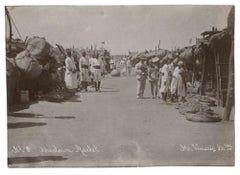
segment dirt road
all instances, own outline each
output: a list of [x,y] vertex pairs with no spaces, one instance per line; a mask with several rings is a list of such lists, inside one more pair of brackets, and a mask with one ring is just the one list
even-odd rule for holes
[[[17,110],[8,115],[8,119],[9,167],[31,167],[40,166],[44,167],[61,166],[139,166],[164,165],[232,165],[234,161],[234,128],[232,121],[215,123],[196,123],[185,120],[185,117],[179,114],[174,105],[168,105],[162,104],[160,100],[148,98],[140,100],[136,99],[136,82],[135,77],[106,77],[102,83],[102,92],[97,92],[78,93],[77,96],[64,103],[53,103],[41,101],[31,105],[25,109]],[[147,85],[145,96],[150,97],[149,83]]]

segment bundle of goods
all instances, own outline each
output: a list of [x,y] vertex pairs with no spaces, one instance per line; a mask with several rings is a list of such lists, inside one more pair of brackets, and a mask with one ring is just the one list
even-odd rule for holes
[[31,79],[35,79],[39,77],[42,72],[42,69],[43,67],[36,58],[32,56],[28,50],[25,50],[21,52],[16,56],[15,61],[18,68],[23,72],[25,76]]
[[59,101],[70,95],[64,95],[65,91],[65,87],[63,75],[64,74],[60,73],[59,67],[62,67],[65,57],[65,53],[61,50],[59,48],[55,49],[43,38],[37,37],[33,37],[28,40],[26,49],[18,54],[15,59],[16,65],[22,74],[21,79],[20,85],[20,89],[28,89],[31,91],[30,94],[34,93],[37,94],[40,92],[46,94],[44,98],[51,99],[48,101]]
[[28,50],[31,55],[38,58],[39,59],[44,59],[44,57],[49,55],[50,50],[51,46],[46,40],[45,38],[37,37],[34,37],[30,38],[27,42],[27,46],[26,50]]

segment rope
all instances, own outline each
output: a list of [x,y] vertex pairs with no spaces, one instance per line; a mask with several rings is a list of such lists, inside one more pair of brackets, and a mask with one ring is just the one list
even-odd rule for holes
[[22,37],[14,21],[12,17],[10,17],[11,20],[20,38],[22,41]]

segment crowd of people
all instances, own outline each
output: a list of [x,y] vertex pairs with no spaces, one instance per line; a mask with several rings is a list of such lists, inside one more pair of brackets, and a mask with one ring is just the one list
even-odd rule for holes
[[147,78],[149,81],[152,97],[153,98],[161,98],[165,103],[170,102],[185,102],[185,99],[187,91],[186,81],[185,76],[186,78],[186,72],[184,66],[184,62],[180,60],[180,61],[177,62],[172,59],[168,59],[167,61],[161,61],[156,57],[149,60],[147,60],[145,56],[141,56],[139,61],[135,66],[137,82],[137,99],[141,99],[144,98],[143,96],[145,89]]
[[[143,99],[143,97],[147,80],[149,80],[152,98],[161,98],[165,103],[170,102],[184,102],[186,97],[187,89],[185,77],[186,77],[186,72],[184,66],[184,62],[180,60],[177,62],[172,59],[168,59],[167,61],[161,61],[157,57],[147,60],[146,56],[141,56],[139,62],[135,66],[136,75],[137,81],[137,99]],[[75,94],[76,91],[88,91],[88,86],[90,85],[95,88],[96,93],[100,91],[101,84],[101,80],[103,76],[104,71],[103,56],[98,54],[97,52],[90,55],[87,55],[85,51],[82,51],[81,56],[76,64],[76,58],[70,49],[66,51],[67,56],[65,60],[65,83],[67,88],[71,93]],[[121,59],[120,64],[122,68],[122,75],[127,76],[131,75],[132,69],[131,60],[124,57]],[[117,65],[109,63],[112,69]]]
[[98,53],[95,53],[91,55],[87,55],[85,51],[82,52],[80,57],[77,63],[75,62],[76,58],[75,56],[70,49],[66,51],[67,56],[65,60],[65,69],[66,67],[65,75],[65,83],[68,90],[73,94],[77,91],[88,91],[88,86],[90,85],[94,86],[96,91],[100,92],[101,80],[103,76],[104,69],[103,60],[103,56]]

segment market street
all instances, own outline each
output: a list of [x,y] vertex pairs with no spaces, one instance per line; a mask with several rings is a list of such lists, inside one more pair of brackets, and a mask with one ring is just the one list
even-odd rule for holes
[[25,109],[16,109],[8,114],[8,129],[9,167],[27,167],[84,166],[135,166],[168,165],[225,165],[228,161],[228,165],[232,165],[234,161],[234,132],[233,121],[224,121],[216,123],[198,123],[187,121],[184,116],[180,115],[174,105],[170,105],[162,104],[160,99],[151,99],[149,85],[147,81],[145,93],[145,99],[136,99],[136,79],[134,76],[128,77],[109,77],[103,78],[101,92],[95,92],[93,89],[86,93],[77,93],[77,96],[63,103],[53,103],[42,101],[25,107]]

